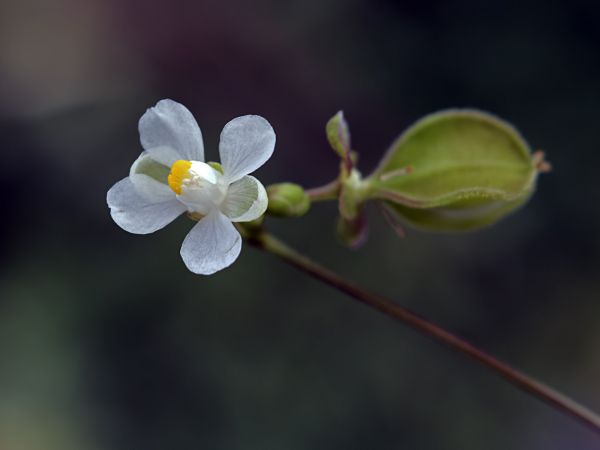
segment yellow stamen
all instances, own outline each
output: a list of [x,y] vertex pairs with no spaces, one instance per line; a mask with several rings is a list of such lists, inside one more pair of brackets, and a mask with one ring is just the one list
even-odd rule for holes
[[168,176],[168,183],[170,187],[176,194],[181,195],[182,191],[182,185],[185,179],[189,177],[189,170],[193,164],[189,161],[183,160],[178,160],[173,163],[170,173]]

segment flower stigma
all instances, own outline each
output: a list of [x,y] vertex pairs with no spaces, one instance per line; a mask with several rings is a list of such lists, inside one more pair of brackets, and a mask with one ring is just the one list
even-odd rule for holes
[[177,199],[183,203],[191,213],[198,213],[205,215],[215,208],[218,208],[221,204],[227,191],[227,186],[223,182],[221,173],[206,163],[199,161],[176,160],[173,164],[170,172],[168,176],[168,184],[173,191],[177,194]]

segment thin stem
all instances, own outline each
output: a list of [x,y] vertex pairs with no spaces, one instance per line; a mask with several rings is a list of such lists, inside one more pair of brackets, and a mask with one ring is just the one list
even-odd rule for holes
[[353,298],[398,320],[427,336],[442,343],[455,350],[467,355],[482,365],[486,366],[511,383],[519,388],[545,402],[557,410],[569,415],[596,432],[600,434],[600,417],[594,412],[557,391],[518,370],[513,368],[437,325],[409,310],[378,294],[368,291],[315,262],[291,248],[273,236],[265,232],[250,234],[243,232],[248,241],[254,246],[278,256],[288,263],[315,278],[347,294]]
[[334,200],[338,198],[338,196],[340,185],[339,181],[337,179],[325,185],[319,187],[308,189],[305,191],[308,196],[312,202]]

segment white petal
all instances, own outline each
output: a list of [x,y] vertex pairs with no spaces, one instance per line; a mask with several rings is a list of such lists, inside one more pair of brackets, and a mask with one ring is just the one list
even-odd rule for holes
[[253,115],[246,115],[232,120],[226,124],[221,134],[219,148],[224,175],[230,183],[236,181],[260,167],[269,159],[273,152],[275,144],[275,133],[267,120],[259,116]]
[[107,198],[107,203],[111,210],[111,215],[113,219],[120,227],[129,232],[137,234],[147,234],[159,230],[171,222],[186,210],[185,206],[174,198],[170,200],[158,202],[152,202],[140,195],[128,177],[118,182],[108,191]]
[[266,191],[264,187],[255,177],[249,176],[245,176],[230,185],[226,196],[221,208],[222,212],[229,217],[231,221],[238,222],[243,222],[255,220],[262,215],[266,211],[268,204],[268,200]]
[[162,146],[160,147],[153,147],[146,150],[146,151],[153,159],[159,163],[164,165],[170,168],[176,160],[187,160],[187,158],[183,156],[177,151],[171,147]]
[[144,152],[140,156],[133,164],[130,170],[130,179],[138,192],[141,195],[149,201],[153,203],[163,202],[171,199],[175,199],[175,194],[170,188],[167,183],[167,178],[169,171],[167,167],[155,161],[148,153]]
[[231,265],[237,258],[241,249],[241,236],[228,218],[218,211],[214,211],[199,221],[192,229],[183,242],[181,249],[181,255],[188,269],[196,274],[210,275]]
[[155,107],[149,108],[139,121],[139,129],[141,144],[156,160],[170,167],[176,159],[204,161],[204,150],[201,132],[192,114],[183,105],[168,99],[158,101]]

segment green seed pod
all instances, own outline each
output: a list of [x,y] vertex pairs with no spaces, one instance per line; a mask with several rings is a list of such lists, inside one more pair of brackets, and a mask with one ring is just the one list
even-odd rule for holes
[[545,163],[536,156],[532,157],[529,147],[517,130],[503,120],[484,112],[473,110],[448,110],[429,115],[415,123],[395,141],[375,172],[366,179],[371,188],[368,197],[383,199],[389,208],[402,219],[415,227],[433,231],[465,231],[480,228],[493,223],[512,212],[525,203],[534,191],[537,175]]
[[267,213],[273,216],[284,217],[296,217],[304,215],[310,209],[310,199],[302,187],[293,183],[279,183],[267,187],[267,193],[269,202],[268,205]]

